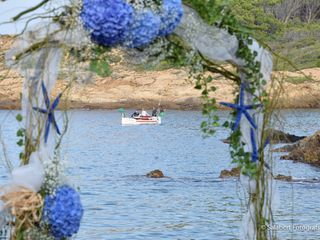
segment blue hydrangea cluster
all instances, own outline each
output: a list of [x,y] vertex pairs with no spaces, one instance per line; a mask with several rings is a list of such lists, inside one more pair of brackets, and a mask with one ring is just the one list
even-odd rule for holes
[[82,20],[84,27],[91,31],[91,37],[93,41],[100,45],[109,46],[114,46],[123,42],[125,38],[125,34],[128,28],[133,22],[133,8],[122,0],[83,0],[83,4],[82,11],[80,16]]
[[158,35],[160,27],[161,22],[160,17],[154,14],[151,10],[147,10],[135,15],[134,22],[130,27],[128,30],[126,37],[125,43],[124,45],[131,48],[138,47],[145,45],[149,43],[155,39]]
[[86,29],[90,30],[92,40],[98,44],[110,47],[121,45],[132,48],[142,47],[148,44],[158,37],[162,37],[172,33],[180,22],[183,14],[182,4],[181,0],[163,0],[162,5],[157,12],[148,8],[142,9],[136,9],[124,0],[83,0],[83,5],[81,14],[81,18]]
[[161,19],[161,26],[159,32],[159,36],[165,36],[171,34],[174,30],[179,24],[183,15],[182,3],[181,0],[163,0],[163,4],[161,14],[160,13]]
[[44,219],[50,226],[51,231],[56,240],[61,240],[61,239],[70,237],[74,234],[78,232],[83,214],[83,208],[81,203],[79,194],[72,188],[68,186],[60,186],[56,191],[55,195],[46,196],[44,206],[43,215]]

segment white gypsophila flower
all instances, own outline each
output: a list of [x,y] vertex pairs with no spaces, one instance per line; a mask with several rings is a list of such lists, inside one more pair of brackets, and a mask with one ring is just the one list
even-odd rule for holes
[[48,194],[53,194],[55,190],[58,186],[63,184],[65,182],[64,171],[65,167],[65,163],[57,158],[56,158],[52,161],[46,161],[43,163],[45,171],[45,180],[41,190],[43,190]]
[[54,240],[54,237],[47,235],[47,233],[42,229],[38,227],[34,227],[25,231],[23,236],[25,240],[36,240],[34,239],[41,240]]
[[126,61],[129,63],[138,65],[147,63],[150,64],[155,65],[166,58],[166,56],[170,53],[169,49],[169,42],[164,38],[159,38],[154,41],[154,42],[147,46],[142,49],[136,50],[138,49],[126,49],[126,51],[124,51],[126,55]]
[[191,50],[187,52],[186,55],[186,61],[187,65],[191,65],[194,58],[197,54],[198,53],[194,50]]
[[144,1],[142,0],[127,0],[127,4],[128,3],[132,5],[134,9],[139,10],[145,9],[144,8]]
[[147,8],[151,9],[155,12],[158,12],[160,8],[160,6],[162,2],[161,0],[126,0],[126,2],[133,6],[134,9],[137,10],[142,10]]

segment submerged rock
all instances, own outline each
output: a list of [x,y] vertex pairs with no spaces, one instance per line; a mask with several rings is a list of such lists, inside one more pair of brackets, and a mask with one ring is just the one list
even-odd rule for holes
[[[240,177],[240,168],[238,167],[234,168],[230,169],[232,170],[222,170],[219,177],[222,178],[229,178],[236,177],[236,178]],[[294,180],[293,179],[291,176],[287,176],[280,174],[276,175],[278,176],[274,176],[274,179],[277,180],[290,182]]]
[[286,145],[282,147],[273,149],[270,151],[275,152],[286,152],[284,153],[291,152],[296,147],[297,143],[294,144]]
[[[270,140],[272,144],[285,143],[294,143],[303,139],[307,137],[303,136],[298,136],[280,131],[281,130],[270,129],[267,131]],[[228,139],[223,139],[225,140],[221,140],[225,143],[230,143],[230,140]]]
[[320,183],[320,179],[318,178],[310,178],[312,179],[304,178],[294,178],[291,176],[287,176],[279,174],[273,178],[276,180],[288,182],[297,183]]
[[146,174],[147,177],[152,178],[163,178],[164,176],[163,172],[160,170],[154,170]]
[[236,177],[240,177],[240,168],[238,167],[234,168],[230,169],[232,170],[222,170],[220,174],[219,178],[225,178]]
[[309,164],[315,165],[320,167],[320,131],[317,131],[315,134],[300,141],[296,144],[293,147],[291,151],[288,155],[280,157],[282,158],[280,159],[288,160],[292,160]]
[[268,132],[269,135],[272,143],[274,144],[283,143],[294,143],[303,139],[307,137],[305,136],[298,136],[291,134],[283,132],[279,130],[271,129],[269,129]]
[[279,174],[273,178],[276,180],[284,181],[291,182],[293,180],[292,176],[287,176],[280,174]]

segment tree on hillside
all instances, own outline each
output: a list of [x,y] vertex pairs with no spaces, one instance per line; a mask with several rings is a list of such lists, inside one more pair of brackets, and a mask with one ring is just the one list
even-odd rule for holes
[[305,0],[303,5],[302,12],[302,20],[308,23],[314,22],[316,20],[320,20],[320,1],[318,0]]
[[276,4],[272,6],[271,5],[271,10],[274,16],[279,20],[287,24],[293,19],[296,17],[300,19],[301,21],[305,22],[310,23],[320,18],[320,1],[318,0],[283,0]]
[[[241,23],[245,25],[251,29],[257,30],[261,30],[263,34],[263,32],[268,34],[272,34],[276,32],[279,27],[279,22],[274,17],[272,12],[266,10],[269,8],[280,2],[280,0],[254,0],[250,1],[244,0],[232,0],[229,2],[229,6],[232,12]],[[253,31],[253,35],[257,33],[256,31]]]
[[272,11],[275,17],[280,20],[286,24],[293,18],[298,15],[299,12],[303,5],[304,1],[302,0],[283,0],[281,3],[277,4],[272,7]]

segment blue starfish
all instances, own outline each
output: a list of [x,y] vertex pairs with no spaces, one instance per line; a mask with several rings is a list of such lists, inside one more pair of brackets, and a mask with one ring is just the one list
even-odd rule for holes
[[270,143],[271,142],[270,137],[267,137],[266,142],[265,140],[264,148],[266,148]]
[[39,112],[47,115],[47,118],[45,126],[45,143],[47,143],[48,138],[50,130],[50,126],[52,123],[54,127],[59,135],[61,135],[58,125],[55,118],[54,111],[58,105],[62,94],[60,93],[53,102],[51,105],[50,100],[51,99],[49,99],[47,90],[43,82],[42,81],[41,88],[42,86],[42,91],[46,107],[46,109],[39,108],[37,107],[33,107],[33,109]]
[[251,161],[253,162],[257,162],[259,158],[258,150],[257,145],[257,144],[253,128],[250,129],[250,134],[252,149],[252,157]]
[[234,126],[233,126],[232,130],[236,130],[239,127],[242,115],[243,114],[245,115],[247,119],[254,129],[257,129],[257,125],[256,125],[254,120],[250,114],[249,114],[248,110],[253,109],[259,107],[261,107],[261,104],[249,105],[245,105],[244,102],[244,97],[245,85],[243,84],[241,84],[239,98],[239,104],[235,104],[223,102],[220,102],[220,104],[237,110],[237,114]]
[[[252,157],[251,161],[254,163],[258,161],[259,157],[258,148],[257,150],[257,145],[254,133],[254,131],[251,127],[250,131],[250,135],[252,147],[252,153],[251,157]],[[269,170],[271,170],[270,166],[266,163],[264,163],[264,166]],[[265,143],[264,146],[264,148],[270,143],[268,138]]]

